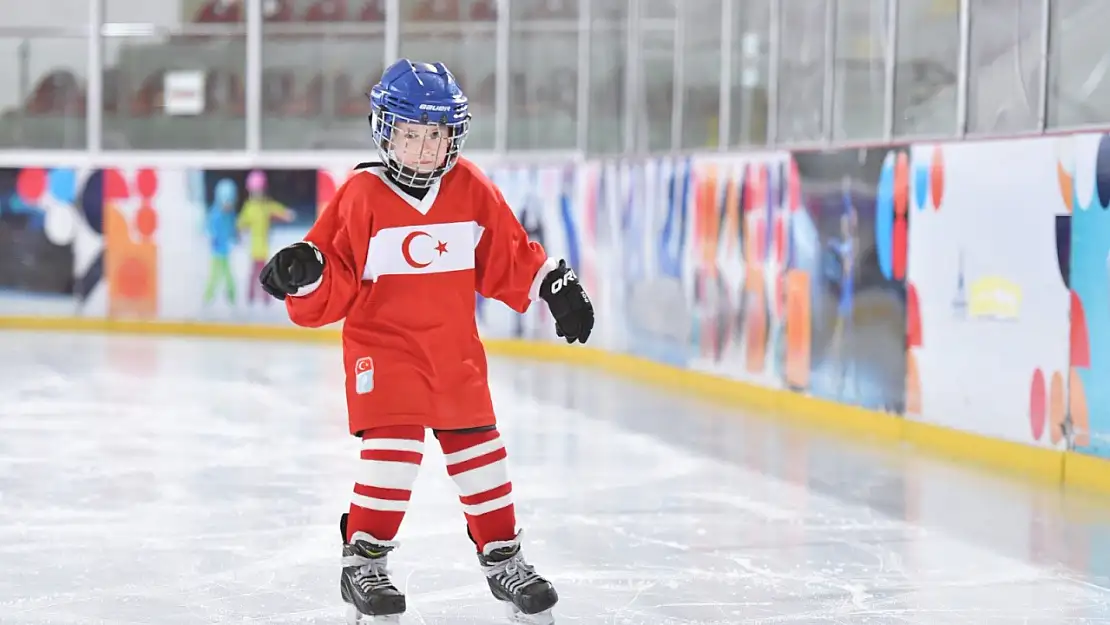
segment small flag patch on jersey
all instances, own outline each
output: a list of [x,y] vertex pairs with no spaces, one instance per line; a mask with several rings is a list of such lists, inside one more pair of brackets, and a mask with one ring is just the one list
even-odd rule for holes
[[357,394],[366,394],[374,390],[374,366],[372,357],[364,357],[357,360],[355,366],[355,385]]

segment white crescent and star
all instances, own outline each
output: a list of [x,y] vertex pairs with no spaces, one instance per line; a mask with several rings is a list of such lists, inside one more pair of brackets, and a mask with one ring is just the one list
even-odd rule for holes
[[[435,257],[427,262],[419,262],[414,259],[411,252],[411,246],[417,237],[424,237],[433,238],[426,232],[417,230],[410,233],[405,237],[401,245],[402,254],[406,262],[412,267],[418,269],[424,268],[428,266],[433,262]],[[434,249],[438,252],[438,256],[441,256],[448,251],[445,241],[437,240],[437,244]]]

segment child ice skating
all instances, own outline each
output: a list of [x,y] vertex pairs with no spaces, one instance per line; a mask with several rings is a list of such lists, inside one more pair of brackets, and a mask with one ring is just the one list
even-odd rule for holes
[[293,323],[314,328],[343,320],[343,361],[350,432],[362,440],[361,467],[348,513],[342,516],[343,557],[340,587],[352,621],[362,616],[395,619],[406,610],[406,598],[390,579],[386,563],[409,502],[429,428],[445,455],[448,473],[457,486],[466,524],[493,596],[505,604],[514,618],[537,623],[554,623],[551,610],[558,600],[554,586],[523,558],[505,452],[490,399],[486,356],[476,328],[476,294],[501,301],[523,315],[531,303],[543,299],[554,318],[557,333],[569,343],[587,341],[594,325],[593,306],[567,262],[549,257],[541,245],[530,239],[497,188],[478,167],[460,155],[470,124],[467,98],[446,66],[401,60],[388,67],[370,93],[372,134],[381,162],[360,164],[358,173],[343,185],[303,241],[282,249],[263,267],[259,279],[266,292],[284,301]]

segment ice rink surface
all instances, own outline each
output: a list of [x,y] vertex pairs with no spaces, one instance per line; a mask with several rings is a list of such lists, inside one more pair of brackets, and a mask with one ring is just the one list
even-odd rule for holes
[[[769,420],[562,366],[493,361],[493,389],[509,454],[527,557],[559,588],[558,624],[828,623],[960,625],[1110,623],[1110,503],[1026,485],[970,469],[799,430]],[[340,546],[338,516],[347,509],[358,453],[358,441],[347,435],[337,350],[331,347],[156,338],[0,333],[0,624],[88,624],[343,623],[338,587]],[[393,562],[396,582],[410,595],[406,624],[493,624],[505,622],[478,569],[454,490],[431,443]]]

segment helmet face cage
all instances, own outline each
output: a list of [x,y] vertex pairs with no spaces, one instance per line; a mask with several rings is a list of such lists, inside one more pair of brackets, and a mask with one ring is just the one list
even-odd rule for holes
[[[413,119],[382,109],[377,109],[371,116],[372,135],[379,155],[396,182],[402,185],[417,188],[429,188],[453,168],[457,162],[469,131],[469,114],[459,122],[437,124],[425,114],[422,119]],[[433,168],[425,170],[407,166],[396,152],[395,148],[403,139],[404,129],[400,128],[401,123],[443,128],[447,135],[436,139],[426,137],[422,140],[426,145],[421,144],[414,154],[422,155],[429,149],[435,153],[442,151],[442,160]],[[445,146],[440,148],[432,143],[444,142]],[[408,152],[413,154],[413,146],[406,146]]]

